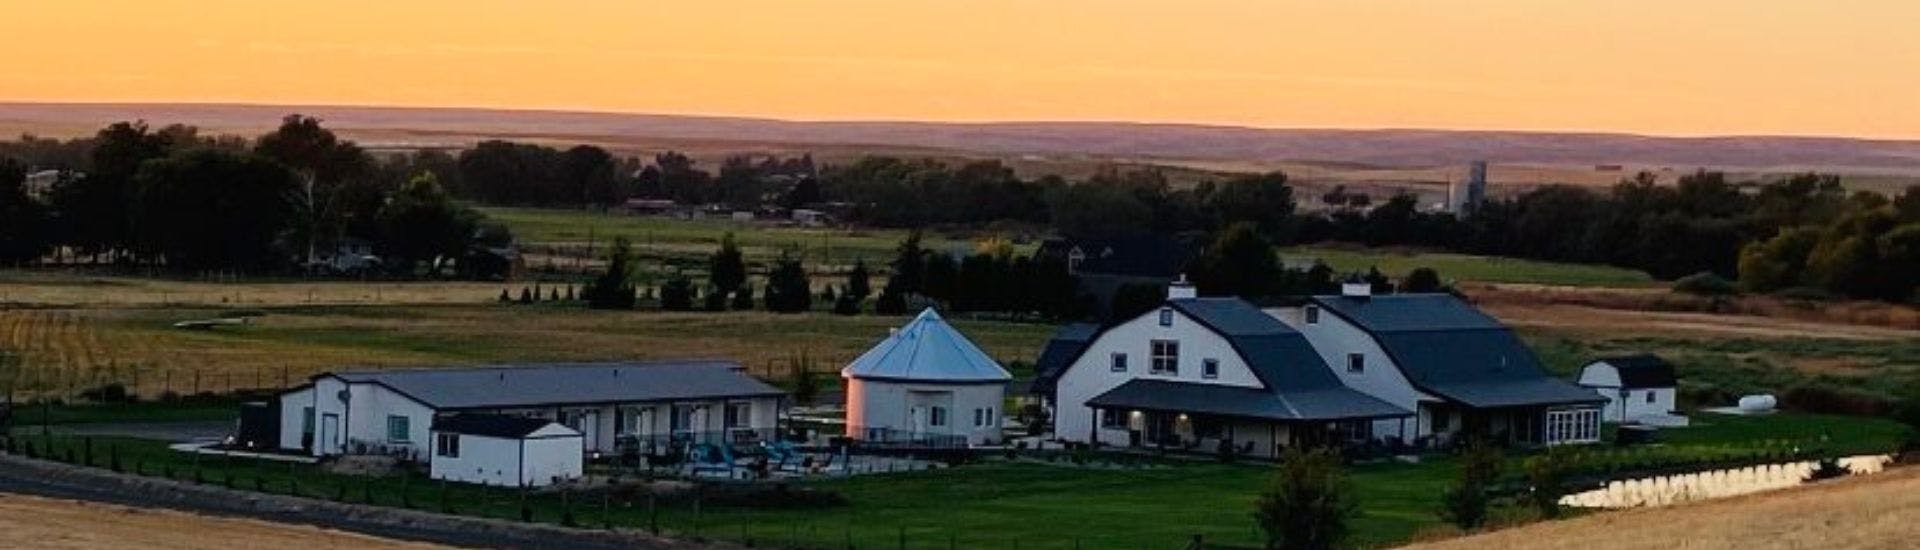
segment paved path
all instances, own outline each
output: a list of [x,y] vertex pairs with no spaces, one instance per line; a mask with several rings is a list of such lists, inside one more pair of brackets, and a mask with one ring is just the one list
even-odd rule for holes
[[389,538],[475,548],[619,550],[638,549],[676,550],[711,547],[648,536],[644,533],[595,531],[434,514],[425,512],[339,503],[313,499],[271,495],[121,474],[0,454],[0,492],[116,504],[137,507],[157,507],[196,513],[310,525]]

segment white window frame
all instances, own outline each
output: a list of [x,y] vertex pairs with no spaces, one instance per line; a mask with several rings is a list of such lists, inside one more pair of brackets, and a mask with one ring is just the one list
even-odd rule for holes
[[1158,321],[1159,325],[1163,327],[1172,327],[1174,317],[1172,308],[1166,308],[1164,307],[1159,310]]
[[1125,429],[1129,426],[1126,413],[1112,409],[1099,409],[1099,426],[1104,429]]
[[1156,339],[1150,341],[1150,374],[1175,376],[1179,375],[1179,341],[1168,339]]
[[929,420],[928,425],[932,427],[946,427],[948,420],[946,407],[936,405],[929,407]]
[[1547,411],[1544,426],[1543,442],[1550,446],[1556,445],[1592,443],[1600,440],[1599,424],[1600,418],[1600,410],[1593,408],[1552,410]]
[[1215,358],[1207,358],[1202,361],[1201,373],[1203,379],[1217,379],[1219,376],[1219,360]]
[[723,423],[725,428],[730,429],[748,428],[752,427],[753,409],[751,402],[730,402],[725,404]]
[[1113,352],[1110,357],[1110,368],[1111,372],[1127,372],[1128,368],[1128,358],[1126,353],[1120,352]]
[[1346,369],[1349,374],[1364,374],[1366,366],[1366,355],[1363,353],[1348,353]]
[[[386,430],[387,440],[392,443],[411,443],[411,418],[404,415],[389,414],[387,417]],[[396,427],[400,428],[401,437],[397,438],[394,437]]]
[[439,432],[435,434],[435,456],[449,458],[460,458],[460,448],[459,443],[460,435],[456,433]]

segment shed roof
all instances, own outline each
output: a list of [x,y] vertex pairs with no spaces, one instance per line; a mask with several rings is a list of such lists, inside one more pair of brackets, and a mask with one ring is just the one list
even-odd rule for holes
[[523,438],[555,423],[550,420],[503,415],[481,414],[461,414],[436,418],[431,428],[432,431],[504,438]]
[[841,373],[846,377],[866,379],[973,383],[986,382],[1007,382],[1012,376],[995,361],[937,314],[929,307],[911,321],[847,365]]
[[785,393],[744,373],[736,363],[721,361],[686,361],[682,362],[624,362],[515,364],[423,369],[349,371],[321,374],[315,378],[330,376],[351,382],[380,384],[437,409],[503,408],[579,404],[639,402],[738,397],[772,397]]
[[1398,294],[1366,297],[1318,296],[1312,302],[1370,333],[1414,385],[1424,391],[1474,407],[1504,407],[1588,403],[1605,401],[1592,391],[1549,375],[1534,354],[1505,326],[1456,297],[1446,294]]
[[1653,388],[1669,388],[1677,386],[1677,377],[1673,365],[1662,358],[1650,353],[1598,358],[1592,364],[1604,363],[1615,368],[1619,376],[1622,388],[1632,389]]

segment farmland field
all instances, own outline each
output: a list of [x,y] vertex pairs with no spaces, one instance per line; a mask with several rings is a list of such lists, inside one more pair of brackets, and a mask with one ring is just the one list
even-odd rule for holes
[[0,545],[8,548],[79,549],[190,549],[220,547],[229,548],[348,548],[374,550],[443,548],[436,545],[404,542],[307,526],[208,516],[165,510],[138,508],[5,494],[0,494]]
[[1646,287],[1658,284],[1648,274],[1639,271],[1602,265],[1563,263],[1450,253],[1401,250],[1315,246],[1281,249],[1280,255],[1290,266],[1308,264],[1315,259],[1327,264],[1338,272],[1364,272],[1370,268],[1376,268],[1396,280],[1418,267],[1434,268],[1445,281],[1496,283],[1520,283],[1569,286]]
[[1710,550],[1740,550],[1762,548],[1910,549],[1920,529],[1911,521],[1920,514],[1920,469],[1905,468],[1869,477],[1841,480],[1824,484],[1664,508],[1626,510],[1516,528],[1481,535],[1412,546],[1418,550],[1473,550],[1491,548],[1534,550],[1601,548],[1628,550],[1661,550],[1675,548]]

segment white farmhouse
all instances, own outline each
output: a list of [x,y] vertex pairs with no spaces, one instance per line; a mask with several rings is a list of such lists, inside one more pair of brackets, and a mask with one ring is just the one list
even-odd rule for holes
[[935,311],[929,308],[842,369],[847,395],[847,437],[874,442],[904,442],[941,445],[979,445],[1000,443],[1006,385],[1012,376],[1000,365],[941,318]]
[[1051,388],[1056,439],[1099,445],[1167,448],[1211,453],[1225,451],[1256,457],[1277,457],[1282,449],[1292,446],[1337,444],[1366,435],[1373,422],[1396,422],[1411,416],[1410,411],[1342,385],[1301,334],[1238,298],[1196,298],[1190,285],[1175,284],[1162,307],[1087,335],[1070,326],[1047,349],[1054,365],[1063,354],[1072,356],[1061,368],[1047,367],[1035,387]]
[[1404,294],[1372,296],[1366,283],[1345,285],[1341,295],[1312,297],[1301,305],[1268,311],[1303,335],[1342,383],[1398,407],[1418,412],[1415,422],[1388,420],[1372,422],[1371,435],[1411,443],[1445,444],[1465,433],[1483,435],[1501,443],[1553,445],[1594,442],[1600,438],[1600,406],[1605,400],[1590,390],[1551,376],[1511,330],[1458,298],[1447,294]]
[[1657,356],[1645,354],[1599,358],[1583,368],[1578,384],[1595,391],[1608,400],[1603,412],[1604,421],[1625,424],[1633,423],[1661,426],[1686,426],[1687,418],[1676,414],[1677,379],[1672,365]]
[[431,431],[434,443],[429,468],[431,478],[486,485],[539,487],[583,476],[582,433],[549,420],[499,415],[460,414],[440,418],[434,421]]
[[459,414],[494,414],[554,421],[580,434],[583,454],[642,450],[686,443],[740,443],[772,439],[784,402],[784,392],[746,375],[736,363],[716,361],[531,364],[399,370],[342,371],[315,375],[309,384],[278,396],[278,446],[319,456],[346,454],[386,454],[417,461],[430,461],[431,428],[443,417]]

